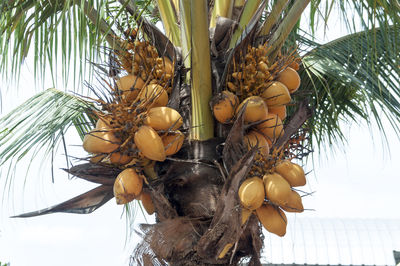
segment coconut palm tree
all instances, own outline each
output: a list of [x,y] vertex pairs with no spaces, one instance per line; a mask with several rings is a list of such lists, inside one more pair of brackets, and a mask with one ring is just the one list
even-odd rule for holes
[[[262,211],[248,210],[238,192],[244,182],[250,183],[250,176],[263,176],[274,171],[282,160],[305,158],[315,145],[332,144],[343,139],[340,122],[365,120],[369,123],[376,122],[384,133],[381,117],[387,117],[395,130],[399,131],[400,107],[399,99],[400,55],[400,5],[397,0],[375,1],[253,0],[202,0],[112,1],[98,0],[54,1],[14,1],[3,1],[0,7],[0,44],[2,57],[1,70],[18,78],[20,65],[29,53],[33,53],[37,76],[43,76],[47,65],[54,69],[61,64],[63,76],[67,77],[73,69],[75,77],[82,78],[81,72],[89,68],[99,81],[86,84],[95,100],[52,89],[41,92],[0,120],[0,164],[4,167],[18,163],[32,148],[45,147],[50,155],[59,143],[65,143],[64,134],[71,127],[76,129],[82,137],[103,133],[94,131],[96,119],[109,117],[117,122],[109,123],[106,132],[114,132],[118,140],[108,142],[118,147],[102,155],[111,156],[115,149],[136,158],[120,165],[94,161],[92,155],[71,168],[68,164],[66,171],[78,177],[100,184],[97,188],[48,209],[22,214],[17,217],[29,217],[56,212],[90,213],[114,197],[113,188],[116,177],[128,167],[147,180],[142,191],[150,194],[157,221],[155,225],[142,225],[143,241],[134,251],[135,263],[147,265],[192,265],[237,264],[247,258],[251,265],[260,265],[260,253],[263,243],[260,221],[271,232],[281,234],[266,226],[272,218],[263,218]],[[247,149],[244,135],[250,130],[265,122],[265,117],[252,122],[246,118],[250,101],[220,124],[213,116],[214,107],[226,99],[222,91],[230,91],[241,102],[250,96],[259,96],[270,89],[289,67],[297,68],[301,78],[300,89],[292,93],[282,133],[269,139],[269,151],[261,157],[262,149],[258,149],[261,138]],[[168,106],[181,114],[185,141],[178,153],[159,159],[160,152],[153,157],[146,150],[152,143],[147,143],[141,148],[136,137],[144,121],[140,115],[149,111],[157,97],[126,103],[121,78],[128,74],[142,77],[145,83],[151,79],[168,91]],[[329,19],[332,11],[336,9],[351,33],[328,43],[320,44],[313,38],[320,27],[334,28]],[[278,223],[287,222],[278,206],[286,207],[265,195],[263,187],[261,205],[272,208],[278,215]],[[153,134],[165,136],[171,133],[169,128],[164,132],[160,130]],[[125,149],[124,143],[132,143],[133,150]],[[129,85],[129,92],[135,91],[135,85]],[[162,22],[163,31],[154,25]],[[280,93],[264,99],[279,98]],[[167,72],[167,65],[172,66],[173,72]]]

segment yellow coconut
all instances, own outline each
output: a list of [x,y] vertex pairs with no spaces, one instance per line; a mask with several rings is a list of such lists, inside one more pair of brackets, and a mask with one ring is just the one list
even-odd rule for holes
[[134,141],[136,145],[139,150],[146,158],[157,161],[164,161],[166,158],[166,156],[163,143],[161,138],[155,130],[149,126],[144,125],[140,127],[134,136]]
[[244,112],[244,122],[249,123],[256,122],[265,119],[268,113],[268,108],[264,101],[261,97],[257,96],[252,96],[247,98],[240,104],[236,110],[236,114],[238,114],[243,107],[244,109],[244,107],[247,102],[246,108]]
[[139,200],[141,200],[141,202],[144,208],[149,215],[152,215],[155,211],[155,207],[150,195],[150,193],[146,192],[142,192],[139,197]]
[[239,192],[238,192],[241,203],[245,208],[252,210],[254,210],[261,206],[264,201],[265,197],[264,187],[263,182],[260,178],[256,177],[252,177],[247,179],[240,185]]
[[237,96],[231,92],[227,91],[223,91],[219,94],[218,94],[212,102],[213,113],[216,120],[220,122],[221,123],[227,123],[231,122],[233,117],[234,117],[235,111],[238,105],[238,101],[239,101]]
[[286,234],[287,220],[287,218],[284,212],[277,207],[275,207],[269,204],[266,204],[257,209],[256,212],[258,218],[266,230],[272,233],[282,237]]
[[268,106],[275,106],[284,105],[288,104],[291,100],[291,98],[290,93],[288,89],[283,83],[276,81],[269,86],[269,88],[268,86],[260,96],[264,99]]
[[99,118],[96,124],[96,129],[111,128],[110,121],[111,123],[111,119],[109,118]]
[[299,87],[301,82],[299,74],[298,75],[297,71],[290,67],[287,67],[287,68],[278,74],[277,80],[285,84],[289,91],[291,93],[295,92]]
[[269,139],[273,141],[279,138],[279,137],[283,135],[283,125],[281,120],[277,115],[272,113],[268,113],[268,114],[265,121],[257,125],[256,128]]
[[265,186],[265,188],[266,198],[272,202],[278,205],[283,206],[289,201],[290,194],[292,190],[288,182],[280,175],[276,173],[272,173],[274,174],[270,174],[264,175],[263,179]]
[[117,177],[114,183],[113,191],[117,202],[117,204],[125,204],[131,201],[137,197],[141,193],[143,185],[143,179],[138,175],[134,169],[128,168],[121,172]]
[[166,106],[168,102],[168,94],[166,90],[161,86],[157,84],[149,84],[142,89],[139,94],[139,99],[143,102],[145,101],[150,103],[150,106],[153,107]]
[[93,130],[85,135],[83,142],[83,146],[84,150],[90,153],[109,153],[115,150],[119,147],[120,143],[120,140],[116,138],[114,134],[107,129],[103,128],[104,129],[97,129]]
[[115,153],[111,153],[110,157],[110,161],[112,164],[116,164],[123,165],[128,164],[133,158],[130,156],[123,154],[119,152],[113,152]]
[[287,117],[286,106],[284,105],[280,105],[282,106],[269,106],[268,108],[268,112],[274,114],[278,115],[278,116],[282,121]]
[[129,75],[122,77],[118,80],[116,82],[118,89],[122,92],[122,96],[126,101],[131,102],[136,99],[140,91],[143,87],[144,86],[144,82],[141,78],[134,75],[129,74]]
[[145,118],[144,123],[149,126],[156,130],[176,130],[180,127],[182,126],[183,121],[181,115],[175,110],[171,108],[167,107],[152,107],[147,113]]
[[167,134],[161,137],[165,148],[165,154],[168,156],[172,155],[178,152],[181,148],[183,144],[185,137],[183,133],[179,131],[176,131],[168,133]]
[[295,191],[291,190],[293,191],[291,192],[287,203],[283,206],[281,206],[283,210],[287,211],[288,212],[295,212],[300,213],[304,211],[304,208],[302,203],[302,199],[300,195]]
[[260,152],[263,156],[267,156],[269,153],[269,145],[266,138],[261,134],[253,130],[248,133],[249,134],[244,135],[244,139],[243,137],[244,142],[247,146],[249,150],[253,147],[258,147],[258,148]]
[[306,184],[306,180],[304,171],[302,167],[297,164],[293,163],[289,161],[283,161],[276,165],[275,170],[278,173],[287,180],[291,187],[303,186]]
[[220,253],[218,256],[219,260],[220,259],[224,258],[227,253],[228,253],[231,248],[232,248],[233,244],[229,243],[227,244],[226,244],[224,248]]
[[252,211],[246,208],[241,208],[241,225],[245,224],[251,215],[252,213]]

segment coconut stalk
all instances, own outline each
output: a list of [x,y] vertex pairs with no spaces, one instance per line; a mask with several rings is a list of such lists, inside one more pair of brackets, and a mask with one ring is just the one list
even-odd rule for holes
[[275,58],[278,52],[283,45],[293,28],[296,24],[300,18],[304,10],[310,2],[310,0],[297,0],[290,9],[288,13],[283,20],[271,37],[269,41],[271,48],[269,51],[268,55],[272,62],[274,58]]
[[178,24],[174,9],[170,0],[157,0],[158,7],[161,17],[165,31],[166,35],[172,42],[175,46],[180,46],[180,37]]
[[261,36],[267,35],[271,30],[273,26],[274,25],[275,25],[280,17],[282,11],[286,6],[288,2],[288,0],[277,0],[279,1],[275,2],[270,13],[270,14],[264,22],[261,30],[260,33]]
[[[190,0],[180,0],[179,3],[180,14],[180,18],[181,24],[180,22],[181,32],[181,39],[182,55],[183,61],[185,68],[190,70],[191,68],[191,58],[189,54],[191,50],[191,17]],[[190,72],[188,72],[186,76],[186,82],[189,83],[190,81]]]
[[190,74],[192,110],[192,114],[190,135],[190,139],[200,141],[209,139],[214,136],[213,127],[213,118],[209,106],[209,102],[212,96],[211,70],[208,23],[207,0],[180,0],[181,20],[181,24],[183,35],[182,40],[182,49],[185,67],[190,68]]
[[210,28],[216,27],[216,21],[218,17],[225,17],[230,18],[232,15],[232,10],[234,2],[233,0],[215,0],[215,1],[211,17],[210,22]]
[[239,24],[238,26],[233,34],[232,39],[231,37],[229,48],[233,48],[236,44],[245,28],[253,16],[260,4],[261,0],[253,0],[251,1],[247,1],[244,6],[243,11],[240,17]]

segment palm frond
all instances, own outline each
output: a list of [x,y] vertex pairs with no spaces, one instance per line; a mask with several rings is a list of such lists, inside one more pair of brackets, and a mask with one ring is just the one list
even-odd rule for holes
[[309,17],[310,21],[309,25],[313,35],[314,35],[315,31],[322,26],[326,29],[331,25],[336,25],[337,21],[337,17],[334,15],[339,15],[340,19],[346,26],[349,32],[356,32],[362,30],[366,30],[380,27],[381,28],[388,25],[395,25],[400,23],[400,5],[398,0],[384,0],[378,1],[370,0],[360,1],[356,0],[334,1],[328,1],[324,2],[320,0],[311,0],[309,12]]
[[388,28],[379,28],[348,35],[323,45],[317,43],[304,37],[299,38],[301,45],[314,48],[303,57],[304,70],[302,76],[302,84],[303,90],[310,90],[313,95],[313,103],[316,108],[315,113],[309,124],[312,129],[318,145],[324,142],[331,144],[338,139],[343,139],[343,133],[340,127],[340,121],[355,121],[364,120],[368,123],[375,122],[383,133],[385,129],[382,124],[382,117],[386,117],[390,122],[396,132],[400,132],[400,67],[400,41],[398,37],[398,28],[393,26]]
[[[116,22],[119,17],[122,22],[135,23],[124,11],[125,6],[117,1],[97,0],[71,0],[63,1],[51,0],[47,1],[21,0],[14,1],[1,1],[0,6],[0,71],[4,77],[18,79],[20,72],[20,67],[29,54],[33,56],[34,74],[39,80],[44,80],[46,76],[46,70],[49,69],[55,86],[57,81],[56,76],[61,69],[63,83],[66,87],[69,77],[74,77],[74,86],[79,87],[83,80],[90,75],[90,66],[86,60],[95,61],[101,55],[99,47],[106,45],[118,48],[119,43],[114,32],[118,32],[119,28]],[[154,6],[149,4],[151,0],[136,1],[138,6],[143,7],[143,12],[147,15],[155,13]]]
[[[43,149],[47,157],[50,156],[64,137],[64,133],[73,125],[77,128],[81,135],[85,132],[94,127],[93,120],[89,116],[93,107],[90,103],[74,96],[55,89],[48,89],[31,98],[5,116],[0,119],[0,126],[2,130],[0,133],[0,166],[4,166],[7,162],[12,165],[6,165],[10,169],[32,151],[36,152]],[[7,177],[11,174],[12,170]]]

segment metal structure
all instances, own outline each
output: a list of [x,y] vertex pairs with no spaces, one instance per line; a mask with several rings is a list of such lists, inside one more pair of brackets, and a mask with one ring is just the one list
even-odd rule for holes
[[400,256],[393,250],[400,250],[400,219],[340,219],[306,218],[298,216],[288,217],[289,222],[286,236],[282,238],[276,236],[272,234],[265,234],[265,245],[262,262],[271,263],[266,265],[294,265],[298,264],[305,265],[391,265],[395,265],[399,262]]

